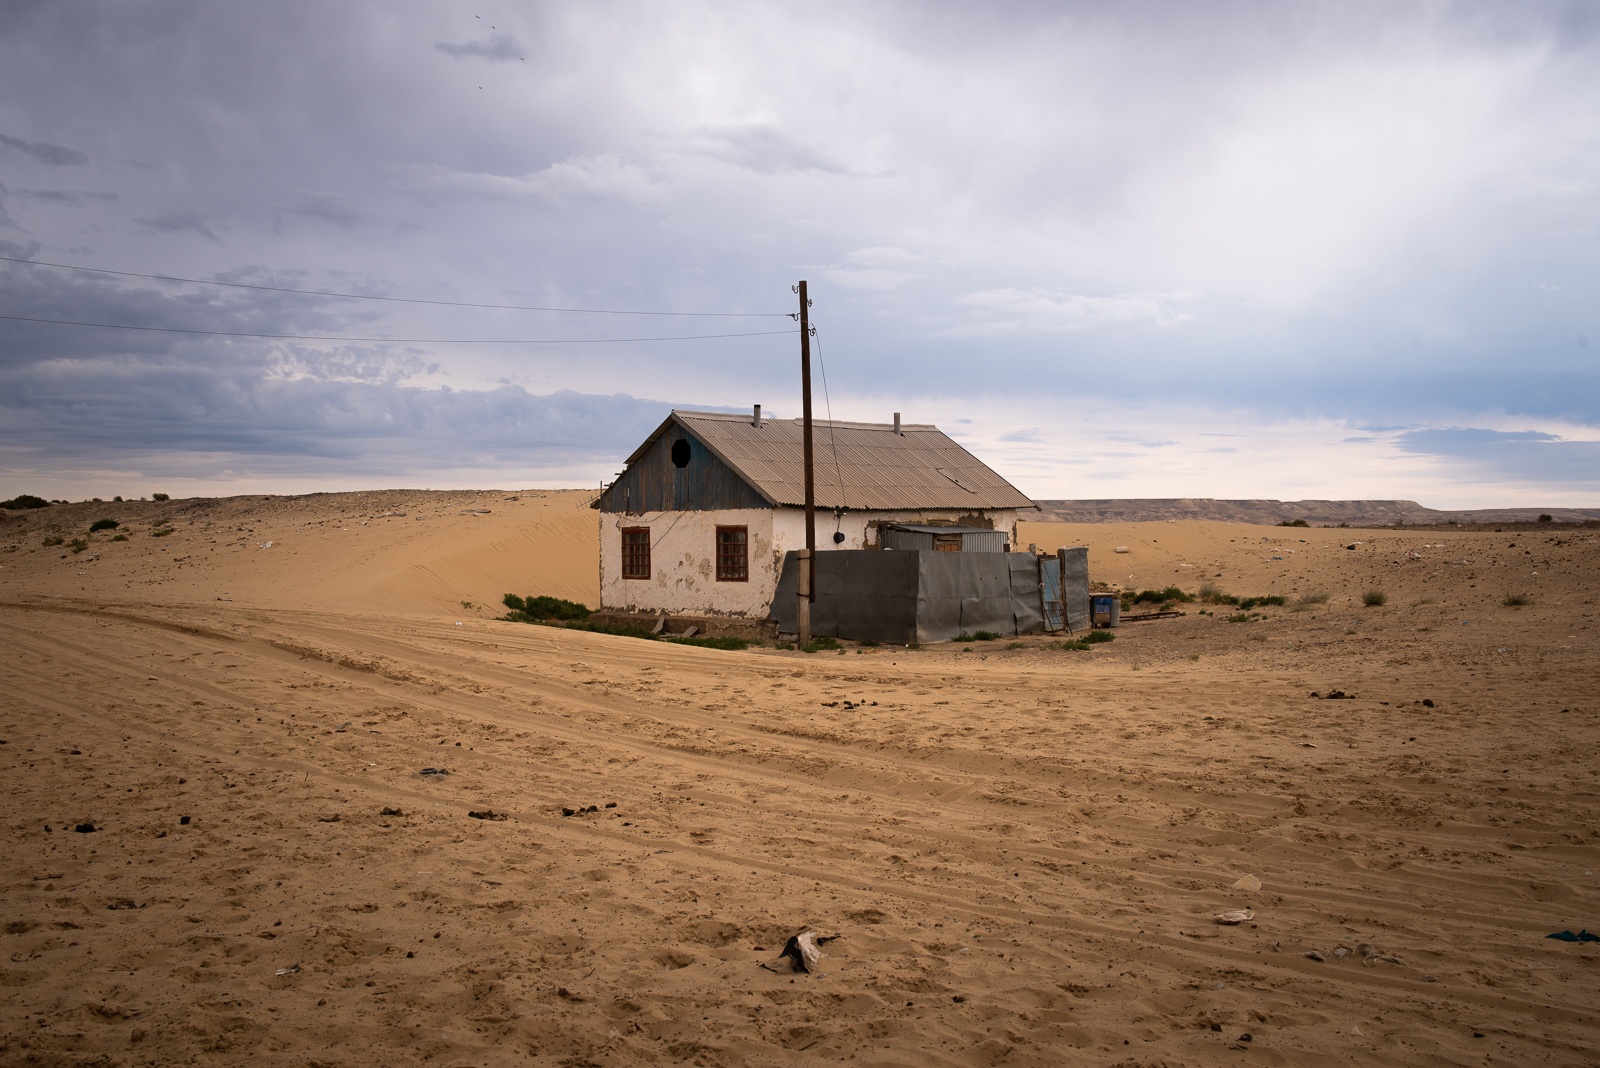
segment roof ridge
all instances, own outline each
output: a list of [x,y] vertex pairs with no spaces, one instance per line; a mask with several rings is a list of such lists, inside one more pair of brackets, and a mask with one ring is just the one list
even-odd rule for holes
[[[672,415],[681,417],[685,416],[750,423],[754,417],[752,413],[709,412],[679,409],[672,409]],[[813,425],[857,429],[879,429],[893,432],[895,423],[862,422],[819,419],[813,418]],[[784,423],[799,424],[803,422],[803,417],[782,418],[763,414],[762,423]],[[916,424],[901,422],[900,431],[910,430],[939,431],[937,424]]]

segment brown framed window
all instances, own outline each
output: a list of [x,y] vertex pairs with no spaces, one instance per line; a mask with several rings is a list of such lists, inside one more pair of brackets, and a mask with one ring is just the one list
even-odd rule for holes
[[646,527],[622,528],[622,578],[627,579],[649,579],[651,575],[650,528]]
[[747,526],[718,526],[716,530],[716,581],[748,582],[748,539]]

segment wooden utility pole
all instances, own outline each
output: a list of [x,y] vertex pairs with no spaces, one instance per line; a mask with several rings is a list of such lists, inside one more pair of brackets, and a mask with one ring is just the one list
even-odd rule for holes
[[799,554],[797,574],[797,627],[799,644],[803,647],[811,641],[810,609],[815,597],[814,582],[815,527],[812,396],[811,398],[809,303],[806,280],[798,282],[800,333],[804,463],[805,549]]

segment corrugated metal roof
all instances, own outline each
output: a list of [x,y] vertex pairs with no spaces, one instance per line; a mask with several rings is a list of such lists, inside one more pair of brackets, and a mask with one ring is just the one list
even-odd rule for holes
[[[933,425],[907,424],[896,434],[891,424],[813,421],[815,502],[819,508],[902,509],[1035,508],[1031,500]],[[676,410],[627,461],[631,464],[676,420],[774,505],[800,506],[804,503],[803,429],[801,420],[764,419],[757,429],[750,415]]]

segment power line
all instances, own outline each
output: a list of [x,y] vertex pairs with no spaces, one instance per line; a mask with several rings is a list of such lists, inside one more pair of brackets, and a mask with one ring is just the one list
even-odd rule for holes
[[596,344],[673,341],[788,335],[792,332],[787,330],[699,335],[624,338],[535,339],[468,339],[355,337],[343,336],[283,334],[110,324],[8,315],[0,315],[2,320],[134,331],[283,340],[308,340],[374,343],[433,344]]
[[382,296],[289,288],[112,270],[1,256],[0,261],[127,277],[271,292],[338,298],[464,308],[594,314],[682,317],[731,317],[770,318],[786,313],[679,312],[663,311],[575,308],[479,303]]

